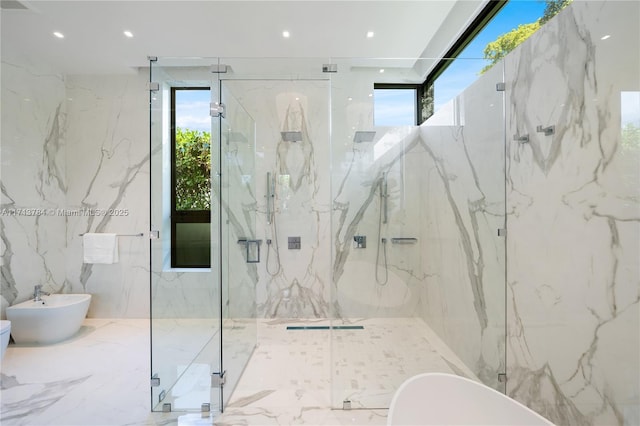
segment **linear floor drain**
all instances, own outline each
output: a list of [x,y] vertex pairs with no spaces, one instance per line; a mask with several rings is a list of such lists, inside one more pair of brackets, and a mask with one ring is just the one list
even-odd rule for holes
[[331,329],[340,330],[355,330],[364,329],[364,327],[362,326],[306,326],[287,326],[286,330],[327,330]]

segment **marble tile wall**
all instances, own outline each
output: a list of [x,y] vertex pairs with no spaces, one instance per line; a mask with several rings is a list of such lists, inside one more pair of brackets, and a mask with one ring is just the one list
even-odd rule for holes
[[34,285],[47,283],[47,290],[69,290],[71,286],[67,279],[65,267],[66,219],[56,214],[58,209],[64,208],[69,183],[66,174],[66,156],[64,130],[66,123],[66,90],[64,78],[47,70],[46,65],[3,56],[2,67],[2,147],[0,216],[0,226],[2,261],[1,269],[2,317],[6,306],[26,300],[33,294]]
[[[507,289],[508,311],[508,394],[535,409],[556,423],[566,425],[630,425],[640,423],[640,323],[638,310],[640,273],[638,261],[640,257],[640,144],[623,137],[620,129],[629,122],[640,128],[640,4],[636,2],[581,2],[575,1],[505,59],[507,110],[508,283]],[[530,142],[523,145],[512,140],[514,134],[529,134]],[[545,127],[555,125],[555,134],[547,136],[536,131],[537,126]]]
[[[506,159],[503,154],[501,115],[487,116],[496,105],[494,83],[501,80],[502,70],[495,67],[469,88],[448,108],[421,126],[422,145],[428,155],[423,165],[423,195],[422,244],[424,280],[421,315],[484,382],[499,388],[495,375],[505,368],[504,351],[506,346],[507,393],[560,425],[629,425],[639,423],[640,325],[638,310],[640,271],[640,203],[639,141],[623,136],[620,129],[629,123],[640,127],[640,57],[638,26],[640,11],[638,2],[575,2],[505,59],[506,90]],[[494,233],[503,220],[505,188],[508,235],[506,240],[507,280],[505,287],[503,264],[504,243]],[[536,128],[555,125],[555,134],[546,136]],[[529,143],[514,141],[514,136],[529,135]],[[507,318],[506,342],[502,338],[505,307]],[[507,288],[506,306],[499,295]],[[506,187],[501,163],[506,160]]]
[[113,265],[87,265],[82,263],[82,244],[80,234],[86,232],[111,232],[132,234],[148,230],[148,96],[145,74],[125,76],[62,76],[42,72],[47,66],[3,59],[2,95],[2,207],[5,213],[1,216],[3,261],[2,270],[2,307],[30,298],[35,284],[43,284],[46,292],[87,292],[93,294],[89,317],[148,317],[148,241],[142,238],[124,237],[119,240],[120,263]]
[[[70,76],[66,77],[67,124],[65,128],[67,179],[66,207],[73,212],[92,209],[106,211],[102,215],[67,218],[66,273],[72,292],[87,292],[92,294],[92,304],[88,316],[102,318],[147,318],[149,314],[149,256],[147,235],[149,227],[149,146],[147,73],[142,71],[133,75],[119,76]],[[143,233],[145,237],[119,236],[119,263],[111,265],[82,264],[82,238],[78,235],[85,232],[113,232],[127,235]]]
[[[275,318],[325,318],[330,315],[329,302],[330,280],[329,257],[330,250],[329,213],[330,181],[326,172],[329,166],[329,81],[325,80],[279,81],[252,80],[226,81],[222,83],[255,121],[256,142],[255,183],[255,236],[263,241],[261,248],[261,262],[258,266],[258,279],[255,291],[256,313],[258,317]],[[275,178],[274,219],[267,223],[266,173]],[[282,131],[301,131],[302,140],[293,142],[283,140]],[[288,237],[300,237],[301,249],[288,249]],[[231,247],[231,252],[245,249],[242,247]],[[265,244],[268,238],[272,241],[271,245]]]
[[469,88],[446,108],[438,112],[420,127],[423,172],[420,176],[423,201],[420,221],[421,239],[421,260],[424,277],[420,290],[421,301],[419,314],[465,362],[483,382],[497,389],[504,389],[504,385],[498,382],[498,374],[505,369],[504,340],[505,306],[504,298],[505,278],[505,238],[498,235],[498,229],[504,228],[505,216],[503,93],[496,91],[496,83],[502,81],[502,67],[496,66]]

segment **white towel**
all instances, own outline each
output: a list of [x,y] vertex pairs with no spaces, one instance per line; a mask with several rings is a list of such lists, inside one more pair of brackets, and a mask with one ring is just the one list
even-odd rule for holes
[[85,233],[83,236],[83,251],[84,263],[93,263],[110,264],[117,263],[119,260],[117,235],[114,233]]

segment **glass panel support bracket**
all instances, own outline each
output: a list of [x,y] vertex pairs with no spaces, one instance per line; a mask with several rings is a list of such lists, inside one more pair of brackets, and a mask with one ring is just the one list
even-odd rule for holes
[[211,387],[215,387],[222,388],[224,385],[226,381],[225,371],[221,371],[223,372],[215,372],[211,374]]
[[322,67],[322,72],[325,73],[336,73],[338,72],[338,68],[337,64],[323,64]]
[[148,90],[153,92],[155,91],[159,91],[160,89],[160,84],[157,82],[148,82],[147,84]]
[[150,383],[151,387],[156,387],[160,386],[160,379],[158,376],[158,374],[154,374],[151,378],[151,382]]
[[228,66],[225,64],[216,64],[211,66],[210,71],[212,73],[227,73],[228,69]]
[[506,236],[506,228],[498,228],[497,230],[497,234],[499,237],[503,237]]
[[496,84],[496,91],[500,92],[504,92],[506,89],[506,84],[504,82],[500,82]]
[[506,383],[507,381],[507,374],[505,373],[499,373],[498,376],[498,382],[502,383]]
[[225,118],[225,105],[222,103],[215,102],[210,104],[210,116],[213,117],[220,117]]

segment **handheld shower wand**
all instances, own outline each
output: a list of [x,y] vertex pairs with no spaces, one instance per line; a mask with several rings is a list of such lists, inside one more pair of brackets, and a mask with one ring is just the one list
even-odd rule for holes
[[[380,206],[379,211],[378,232],[376,256],[375,274],[376,282],[382,286],[386,285],[388,281],[388,270],[386,246],[387,246],[387,239],[381,237],[381,233],[382,223],[387,224],[387,202],[388,196],[387,177],[387,173],[383,172],[379,182],[378,182],[380,194]],[[379,269],[381,245],[382,243],[382,252],[384,259],[384,277],[379,277]]]
[[267,189],[266,193],[267,215],[267,225],[271,225],[273,228],[272,236],[275,241],[275,245],[274,249],[276,257],[276,263],[277,263],[275,272],[271,272],[269,268],[269,264],[272,242],[271,238],[266,240],[267,246],[266,269],[270,276],[276,276],[280,271],[281,267],[280,262],[279,251],[275,213],[275,179],[272,179],[271,172],[267,172]]
[[388,220],[388,194],[387,173],[383,171],[380,184],[381,186],[380,191],[382,210],[383,208],[383,221],[382,223],[386,224]]
[[272,182],[271,176],[271,172],[267,172],[266,187],[267,185],[266,192],[266,214],[267,224],[270,225],[273,219],[273,209],[275,193],[275,186]]

